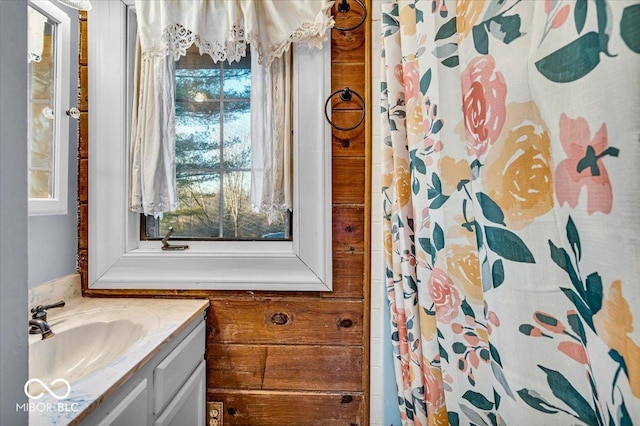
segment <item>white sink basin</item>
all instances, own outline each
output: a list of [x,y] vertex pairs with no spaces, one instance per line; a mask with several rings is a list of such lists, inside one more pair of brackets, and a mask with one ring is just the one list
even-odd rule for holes
[[55,336],[45,340],[30,339],[29,352],[29,376],[30,380],[29,389],[30,396],[34,397],[46,391],[42,384],[43,382],[50,390],[65,386],[65,382],[72,383],[114,362],[160,324],[157,315],[151,312],[138,313],[134,315],[130,312],[118,309],[84,313],[67,317],[63,317],[49,322]]

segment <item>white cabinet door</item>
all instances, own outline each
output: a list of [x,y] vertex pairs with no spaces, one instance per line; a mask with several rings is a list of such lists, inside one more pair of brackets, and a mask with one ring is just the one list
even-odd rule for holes
[[156,421],[153,426],[205,426],[205,381],[206,375],[205,362],[203,359],[196,369]]
[[147,381],[145,378],[117,405],[106,416],[97,426],[121,426],[144,425],[147,423]]

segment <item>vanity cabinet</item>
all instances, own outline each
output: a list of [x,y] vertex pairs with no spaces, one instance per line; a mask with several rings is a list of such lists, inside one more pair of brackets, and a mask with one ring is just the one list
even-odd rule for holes
[[186,426],[205,426],[205,386],[206,372],[204,356],[206,339],[204,313],[184,329],[128,379],[80,423],[84,426]]

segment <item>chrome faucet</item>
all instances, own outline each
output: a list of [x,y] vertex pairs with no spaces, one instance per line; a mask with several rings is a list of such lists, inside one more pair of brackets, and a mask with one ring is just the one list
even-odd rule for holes
[[29,334],[41,334],[43,340],[53,337],[55,335],[51,330],[50,325],[45,321],[41,319],[30,319],[29,322]]
[[42,340],[44,340],[54,336],[50,326],[47,321],[47,309],[56,308],[65,306],[64,300],[56,303],[48,305],[39,305],[31,309],[32,318],[29,322],[29,334],[42,334]]

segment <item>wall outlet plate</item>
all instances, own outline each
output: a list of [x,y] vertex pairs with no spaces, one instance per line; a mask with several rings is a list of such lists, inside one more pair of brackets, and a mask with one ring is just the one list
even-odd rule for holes
[[206,402],[207,412],[207,426],[223,426],[223,402]]

